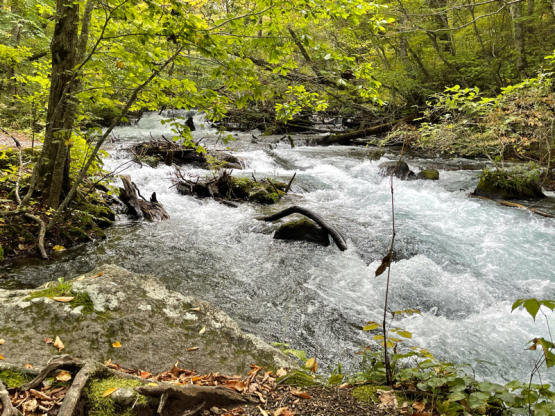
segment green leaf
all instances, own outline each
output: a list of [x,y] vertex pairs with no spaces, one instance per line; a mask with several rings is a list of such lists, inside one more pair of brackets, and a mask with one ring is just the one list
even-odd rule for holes
[[449,401],[457,401],[462,400],[467,398],[467,394],[462,391],[456,391],[452,393],[448,398]]
[[537,299],[529,299],[525,301],[524,300],[523,306],[534,319],[535,320],[537,314],[540,308],[540,305]]
[[306,361],[307,360],[305,351],[292,349],[288,349],[283,351],[285,354],[289,354],[294,356],[302,361]]
[[467,401],[468,405],[471,409],[483,406],[487,403],[487,401],[491,396],[488,394],[481,392],[475,392],[470,395]]
[[369,324],[371,325],[367,325],[363,327],[363,331],[370,331],[378,328],[380,326],[377,324]]
[[517,380],[514,380],[508,383],[504,386],[506,389],[513,390],[517,389],[521,387],[521,382]]
[[397,331],[397,334],[405,338],[410,338],[408,339],[412,338],[412,333],[411,333],[407,331]]

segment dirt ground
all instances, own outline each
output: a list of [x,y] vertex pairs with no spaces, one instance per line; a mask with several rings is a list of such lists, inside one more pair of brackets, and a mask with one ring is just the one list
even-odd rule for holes
[[[30,135],[26,133],[24,133],[7,130],[10,134],[18,140],[23,148],[27,148],[32,146],[32,139]],[[8,135],[1,131],[0,132],[0,149],[5,148],[11,148],[16,146],[12,138]],[[35,138],[35,147],[41,143]]]

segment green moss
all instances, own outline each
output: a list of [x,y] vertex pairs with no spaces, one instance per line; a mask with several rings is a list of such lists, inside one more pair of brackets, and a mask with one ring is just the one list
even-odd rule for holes
[[32,377],[15,371],[9,370],[0,371],[0,379],[9,389],[19,387],[23,384],[32,379]]
[[82,313],[85,314],[94,312],[94,305],[88,293],[84,292],[76,292],[72,290],[72,282],[62,282],[57,284],[53,284],[47,288],[32,293],[25,299],[28,301],[37,298],[67,297],[71,296],[75,297],[72,301],[67,303],[72,309],[83,305]]
[[4,258],[4,251],[1,245],[0,246],[0,263],[3,262]]
[[439,180],[439,171],[438,171],[434,169],[426,169],[418,173],[417,177],[418,179],[431,180]]
[[[85,394],[89,410],[88,415],[94,416],[133,415],[131,408],[123,408],[117,404],[109,397],[102,397],[103,393],[112,388],[118,387],[121,388],[134,388],[145,384],[137,380],[127,379],[121,379],[112,377],[101,379],[93,379],[87,386],[85,390]],[[135,406],[146,407],[149,403],[147,397],[137,394],[138,399]]]
[[352,395],[359,400],[368,403],[380,403],[380,401],[377,392],[378,388],[380,390],[390,391],[392,390],[389,386],[369,385],[366,385],[355,388],[352,392]]
[[77,242],[86,242],[91,241],[91,239],[89,235],[84,231],[78,227],[74,226],[69,226],[66,231],[65,234],[70,240]]
[[269,192],[266,188],[258,187],[253,189],[250,193],[248,197],[249,201],[264,204],[272,204],[276,203],[279,199],[279,195],[275,192]]
[[313,386],[318,384],[311,376],[307,374],[300,371],[294,371],[290,373],[277,379],[278,383],[284,384],[292,386]]

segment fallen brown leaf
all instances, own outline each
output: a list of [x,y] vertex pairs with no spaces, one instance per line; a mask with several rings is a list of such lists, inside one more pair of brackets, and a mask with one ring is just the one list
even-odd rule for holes
[[69,302],[75,299],[75,297],[52,297],[53,300],[60,302]]
[[378,389],[376,391],[379,396],[380,402],[378,406],[379,408],[384,409],[386,408],[391,409],[397,409],[398,407],[398,403],[394,392],[392,391],[386,391]]
[[27,369],[33,369],[33,366],[31,364],[27,363],[25,365],[26,370]]
[[63,370],[56,376],[56,380],[59,381],[64,382],[69,381],[72,377],[70,373],[64,370]]
[[199,332],[199,334],[203,334],[206,330],[206,326],[204,326]]
[[310,399],[311,397],[307,392],[297,391],[299,390],[295,390],[291,392],[293,396],[299,397],[305,399]]
[[263,416],[269,416],[268,413],[259,406],[258,407],[259,410]]
[[33,400],[25,401],[22,405],[22,407],[24,411],[29,413],[33,413],[36,408],[38,407],[38,403],[36,399],[31,399]]
[[425,406],[425,403],[421,402],[414,402],[412,405],[413,408],[420,412],[424,410]]
[[106,397],[110,396],[112,394],[119,389],[117,388],[119,387],[113,387],[105,391],[102,395],[103,398]]
[[4,339],[0,339],[0,345],[2,345],[6,342],[5,341]]
[[51,344],[53,343],[53,339],[51,338],[49,338],[45,337],[44,339],[46,344]]
[[117,342],[112,343],[112,346],[115,348],[121,348],[122,346],[122,345],[119,341],[115,341]]
[[339,389],[345,389],[350,387],[352,386],[348,383],[345,383],[341,385],[340,384]]
[[274,412],[274,416],[292,416],[295,414],[288,409],[289,408],[284,407],[280,407]]
[[287,375],[288,373],[286,369],[282,368],[281,368],[277,370],[276,375],[277,377],[281,377]]
[[188,348],[187,351],[195,351],[199,349],[199,347],[191,347],[193,348]]
[[147,379],[151,377],[152,377],[152,373],[145,371],[139,370],[139,376],[143,379]]
[[4,360],[4,358],[0,353],[0,360]]
[[60,336],[56,336],[55,340],[53,344],[54,347],[58,349],[59,352],[65,348],[63,343],[59,337]]
[[199,307],[195,308],[188,309],[191,311],[199,311],[202,309]]
[[416,412],[411,415],[413,416],[433,416],[431,412],[422,412],[418,411],[420,412]]

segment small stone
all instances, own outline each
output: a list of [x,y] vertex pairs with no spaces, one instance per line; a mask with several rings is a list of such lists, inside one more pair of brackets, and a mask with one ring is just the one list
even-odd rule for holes
[[312,221],[306,218],[300,219],[302,220],[288,222],[280,226],[274,235],[274,239],[305,241],[314,243],[325,246],[330,246],[328,233]]
[[134,390],[128,387],[126,388],[120,388],[110,395],[111,399],[115,402],[122,405],[128,405],[132,403],[134,401],[136,394]]
[[37,304],[42,303],[46,300],[45,299],[44,297],[37,297],[39,298],[34,298],[30,301],[34,304]]
[[213,407],[209,410],[213,413],[212,414],[216,415],[220,415],[224,413],[224,410],[220,409],[216,407]]
[[401,162],[394,161],[389,162],[384,162],[379,165],[380,171],[380,175],[385,177],[390,176],[394,173],[394,176],[401,180],[405,180],[409,179],[414,178],[415,174],[410,169],[406,162],[400,161]]

